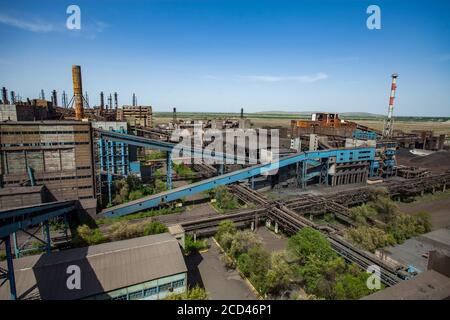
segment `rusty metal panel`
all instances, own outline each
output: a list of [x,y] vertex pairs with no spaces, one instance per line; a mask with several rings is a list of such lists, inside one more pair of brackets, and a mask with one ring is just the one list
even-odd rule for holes
[[44,170],[44,163],[43,152],[41,151],[28,151],[26,152],[27,162],[28,166],[32,168],[36,172],[43,172]]
[[74,149],[68,149],[64,150],[61,150],[61,158],[62,170],[74,170],[75,168],[75,156]]
[[59,150],[45,150],[44,153],[45,167],[45,171],[48,172],[53,172],[60,171],[61,169],[61,164]]
[[17,152],[8,152],[7,155],[8,169],[8,173],[15,174],[26,173],[25,159],[24,155],[25,154],[21,151]]

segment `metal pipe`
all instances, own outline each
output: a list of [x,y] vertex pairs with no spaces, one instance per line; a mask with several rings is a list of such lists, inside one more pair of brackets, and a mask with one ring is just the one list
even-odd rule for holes
[[81,67],[77,65],[73,65],[72,68],[72,73],[73,85],[75,104],[75,116],[76,120],[82,120],[84,111],[83,108],[82,82],[81,71]]

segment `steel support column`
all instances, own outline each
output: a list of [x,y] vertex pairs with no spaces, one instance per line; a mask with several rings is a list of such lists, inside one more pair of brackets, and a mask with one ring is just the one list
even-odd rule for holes
[[10,294],[11,300],[16,300],[17,298],[15,279],[13,262],[13,258],[11,248],[10,239],[10,235],[7,236],[3,238],[3,242],[5,243],[5,247],[7,264],[7,277],[9,282],[10,290]]

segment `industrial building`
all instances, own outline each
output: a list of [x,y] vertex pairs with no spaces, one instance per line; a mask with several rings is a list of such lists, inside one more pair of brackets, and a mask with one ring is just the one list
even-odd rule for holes
[[121,108],[117,109],[117,121],[125,121],[129,123],[134,126],[147,127],[152,127],[152,106],[126,106],[126,105]]
[[92,129],[90,122],[68,121],[45,121],[39,122],[25,121],[17,122],[3,122],[0,126],[0,187],[14,187],[40,185],[45,185],[50,198],[54,201],[71,200],[79,200],[82,207],[94,214],[97,206],[95,194]]
[[[81,299],[98,300],[151,300],[162,299],[171,294],[185,293],[187,286],[187,269],[180,246],[177,240],[168,233],[155,235],[108,243],[82,248],[71,249],[50,254],[42,254],[15,259],[14,263],[17,293],[18,299],[65,300]],[[80,289],[68,289],[67,282],[71,273],[67,271],[69,266],[77,266],[80,270]],[[9,299],[9,284],[0,287],[0,300]],[[6,269],[6,264],[2,262],[0,266]]]

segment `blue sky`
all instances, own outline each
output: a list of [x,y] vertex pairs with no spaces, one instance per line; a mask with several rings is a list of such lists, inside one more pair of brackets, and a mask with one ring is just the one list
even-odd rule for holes
[[[420,1],[308,0],[302,1],[236,0],[122,1],[115,0],[63,1],[0,1],[0,85],[17,92],[24,97],[37,97],[41,88],[49,95],[52,89],[72,93],[71,78],[71,64],[82,65],[84,90],[89,92],[91,104],[98,104],[99,91],[119,93],[119,104],[131,104],[132,93],[136,92],[139,104],[151,104],[155,111],[170,111],[173,106],[179,111],[238,112],[242,106],[246,112],[279,110],[284,111],[322,111],[387,113],[391,72],[399,73],[395,115],[450,116],[450,1],[441,0]],[[66,9],[72,3],[81,7],[81,31],[66,30]],[[381,30],[370,30],[366,28],[367,8],[371,3],[381,7]]]

